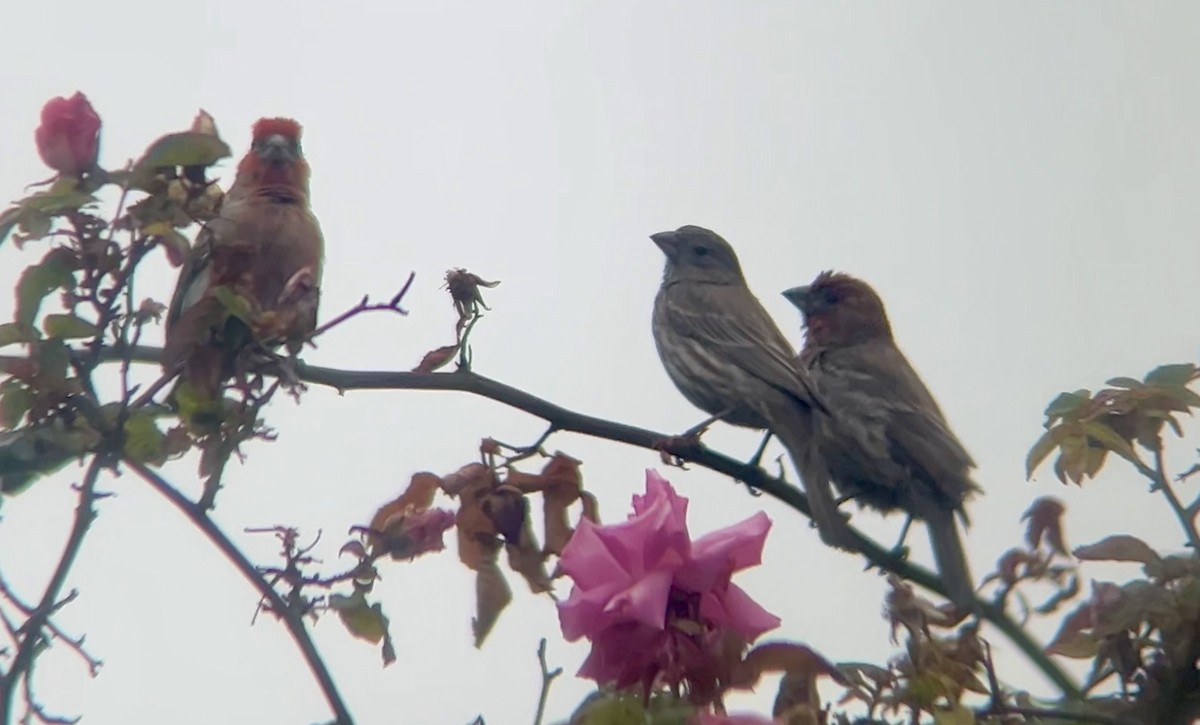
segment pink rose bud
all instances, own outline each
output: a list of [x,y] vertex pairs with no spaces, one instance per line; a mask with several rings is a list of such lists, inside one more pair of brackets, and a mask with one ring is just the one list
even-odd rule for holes
[[50,168],[67,175],[77,175],[94,167],[97,159],[101,120],[83,93],[77,92],[74,96],[67,98],[57,97],[48,101],[42,109],[41,123],[34,133],[39,155]]

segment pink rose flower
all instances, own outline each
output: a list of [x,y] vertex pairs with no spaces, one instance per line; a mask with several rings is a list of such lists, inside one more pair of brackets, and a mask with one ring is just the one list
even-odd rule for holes
[[77,175],[94,167],[97,159],[101,120],[84,94],[78,92],[70,98],[55,97],[46,103],[41,111],[41,123],[34,134],[39,155],[47,166],[63,174]]
[[575,583],[569,598],[558,607],[563,636],[572,642],[586,636],[593,648],[579,675],[623,687],[639,682],[648,687],[658,680],[677,684],[686,680],[701,691],[713,686],[721,672],[730,637],[744,645],[781,622],[730,581],[734,573],[758,564],[771,522],[762,511],[745,520],[692,541],[686,526],[687,499],[678,495],[664,478],[648,469],[645,495],[633,497],[633,512],[625,522],[602,527],[584,519],[564,549],[559,566]]

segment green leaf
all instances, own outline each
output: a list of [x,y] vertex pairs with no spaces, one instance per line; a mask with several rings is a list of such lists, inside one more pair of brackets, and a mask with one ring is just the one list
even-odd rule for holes
[[1136,460],[1137,456],[1129,442],[1123,438],[1108,426],[1097,421],[1090,421],[1082,424],[1082,430],[1092,439],[1109,450],[1132,462]]
[[124,450],[125,454],[136,461],[160,464],[165,461],[164,445],[165,441],[165,434],[157,427],[153,415],[146,413],[140,412],[126,420],[124,427],[125,437]]
[[32,396],[28,388],[14,380],[10,380],[0,386],[0,427],[7,429],[12,429],[18,426],[32,405]]
[[1136,389],[1143,386],[1142,382],[1129,377],[1115,377],[1106,381],[1106,384],[1114,387],[1128,389]]
[[231,289],[225,286],[218,286],[212,290],[215,297],[227,310],[232,316],[236,317],[249,325],[253,325],[254,312],[251,302],[243,296],[237,294]]
[[52,186],[46,190],[32,195],[21,202],[22,209],[40,212],[52,216],[67,211],[75,211],[88,204],[96,201],[95,197],[78,189],[77,182],[74,178],[66,177],[60,179]]
[[16,323],[4,323],[0,325],[0,348],[15,343],[21,343],[34,342],[41,338],[36,329]]
[[64,262],[61,255],[51,253],[39,264],[29,266],[22,273],[17,283],[16,296],[17,311],[16,322],[26,326],[32,326],[36,318],[42,302],[54,290],[65,287],[69,289],[74,286],[74,278],[71,270]]
[[383,613],[381,603],[368,604],[361,590],[349,595],[332,594],[329,598],[329,606],[336,611],[349,632],[356,637],[375,644],[382,643],[382,651],[383,663],[385,667],[393,663],[397,659],[388,629],[390,620]]
[[1086,389],[1081,389],[1071,393],[1065,392],[1056,397],[1047,407],[1044,414],[1050,419],[1066,417],[1090,401],[1091,397],[1090,391]]
[[0,246],[18,223],[23,209],[18,206],[14,206],[0,213]]
[[34,347],[32,357],[37,365],[37,379],[38,383],[52,389],[59,388],[66,380],[69,363],[69,353],[66,347],[60,340],[51,339],[38,342]]
[[1025,461],[1027,481],[1031,478],[1033,473],[1040,465],[1058,446],[1058,427],[1045,432],[1031,448]]
[[974,712],[968,708],[959,705],[950,710],[941,710],[933,712],[935,725],[973,725],[977,722]]
[[221,159],[232,155],[230,147],[218,137],[210,134],[188,131],[165,135],[154,142],[135,166],[135,171],[149,170],[160,167],[195,166],[211,166]]
[[1146,375],[1145,382],[1151,384],[1183,386],[1191,379],[1196,370],[1196,366],[1190,363],[1172,364],[1159,366]]
[[19,245],[32,240],[43,238],[49,234],[52,224],[52,217],[42,212],[31,209],[23,209],[19,219],[19,233],[13,237],[13,242]]
[[47,314],[43,321],[43,329],[48,337],[64,339],[75,339],[95,337],[100,331],[96,325],[70,314]]

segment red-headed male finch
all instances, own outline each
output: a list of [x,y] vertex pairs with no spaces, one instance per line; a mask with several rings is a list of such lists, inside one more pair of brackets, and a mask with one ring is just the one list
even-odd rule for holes
[[848,275],[823,271],[811,285],[789,289],[782,294],[803,313],[806,340],[798,361],[834,415],[818,417],[814,439],[833,481],[843,495],[885,513],[900,510],[926,522],[935,558],[950,599],[963,614],[973,610],[975,602],[972,581],[954,518],[957,513],[968,524],[963,501],[980,488],[969,478],[974,463],[950,428],[934,398],[895,343],[883,301],[867,283]]
[[[192,254],[183,267],[167,316],[162,364],[168,372],[178,370],[194,401],[216,401],[223,382],[233,375],[238,353],[253,341],[269,345],[283,341],[296,351],[301,340],[315,329],[324,249],[321,227],[309,207],[309,167],[301,151],[301,125],[289,118],[262,118],[253,125],[251,149],[238,164],[236,178],[222,202],[218,218],[209,222],[199,235]],[[243,298],[251,307],[252,326],[234,316],[217,294],[220,287]]]
[[812,441],[813,413],[821,407],[806,376],[797,366],[793,349],[748,287],[732,246],[713,231],[695,225],[650,235],[666,256],[664,276],[653,307],[652,328],[658,353],[669,377],[689,401],[712,417],[684,435],[698,433],[717,418],[733,425],[773,432],[783,442],[805,487],[822,540],[832,546],[851,549],[844,520],[837,511],[828,476]]

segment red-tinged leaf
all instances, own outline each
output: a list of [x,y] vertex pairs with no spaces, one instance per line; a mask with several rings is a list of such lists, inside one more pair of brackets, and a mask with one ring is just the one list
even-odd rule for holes
[[518,539],[515,543],[510,540],[506,545],[509,567],[523,577],[533,594],[540,594],[551,590],[552,586],[550,577],[545,566],[545,555],[539,546],[532,529],[532,522],[527,519]]
[[459,349],[458,344],[454,344],[437,348],[426,353],[419,364],[411,371],[415,373],[432,373],[443,367],[453,360]]
[[568,520],[568,508],[581,497],[582,485],[578,460],[557,452],[545,466],[540,474],[534,475],[514,470],[506,477],[506,484],[514,486],[527,493],[541,491],[543,495],[543,520],[546,551],[560,554],[572,534],[572,529]]
[[366,549],[362,542],[358,540],[350,540],[342,546],[338,553],[340,556],[348,554],[357,559],[364,559],[368,556]]
[[493,489],[479,499],[479,505],[483,513],[491,522],[496,532],[503,536],[506,542],[513,543],[519,539],[528,519],[528,501],[518,490],[506,484]]
[[166,306],[147,296],[141,303],[135,313],[135,322],[138,324],[145,324],[151,321],[157,322],[161,321],[162,314],[166,311]]
[[432,504],[435,496],[442,482],[440,477],[430,472],[418,472],[411,477],[408,487],[402,494],[392,501],[379,508],[370,521],[369,528],[377,532],[385,532],[395,519],[401,517],[412,510],[429,508]]
[[512,598],[511,591],[497,564],[498,547],[492,551],[490,559],[477,568],[476,589],[476,614],[472,621],[472,629],[475,647],[479,648],[493,628],[503,610],[508,606]]
[[495,558],[502,544],[497,535],[494,525],[477,504],[465,500],[457,513],[455,521],[457,538],[457,545],[460,561],[470,569],[478,571]]
[[1042,497],[1035,500],[1021,518],[1028,521],[1026,532],[1026,540],[1032,549],[1037,549],[1044,539],[1052,550],[1065,555],[1068,551],[1065,544],[1062,518],[1065,511],[1065,505],[1058,500],[1050,497]]
[[450,496],[461,496],[464,491],[478,489],[490,489],[495,483],[495,477],[492,471],[484,464],[476,462],[466,465],[454,472],[443,477],[442,482],[442,490]]
[[1113,535],[1093,544],[1079,547],[1074,550],[1075,557],[1082,560],[1103,561],[1137,562],[1144,564],[1161,564],[1162,560],[1159,554],[1139,538],[1129,535]]
[[1095,637],[1087,632],[1094,626],[1093,611],[1090,603],[1084,603],[1064,619],[1057,634],[1045,650],[1047,654],[1056,654],[1075,659],[1089,659],[1095,656],[1098,650],[1098,643]]

